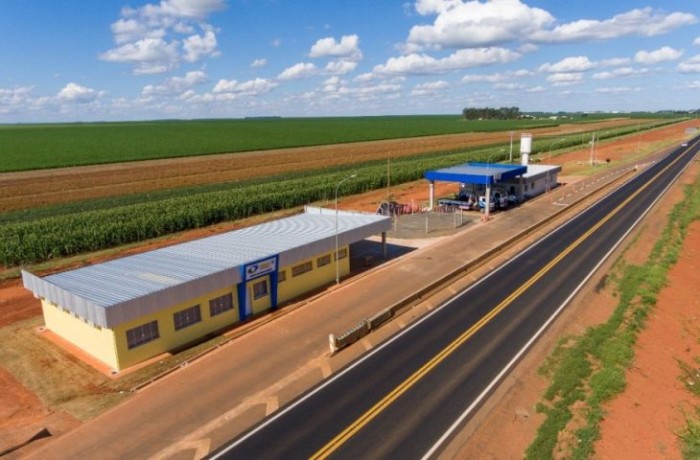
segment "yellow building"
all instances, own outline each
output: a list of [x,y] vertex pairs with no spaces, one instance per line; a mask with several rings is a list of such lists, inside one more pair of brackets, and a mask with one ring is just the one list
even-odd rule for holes
[[380,233],[384,236],[391,227],[390,217],[307,207],[305,213],[271,222],[41,278],[22,270],[24,286],[40,299],[47,328],[114,369],[119,370],[194,342],[206,335],[241,321],[252,315],[277,307],[279,303],[292,299],[350,273],[350,244]]

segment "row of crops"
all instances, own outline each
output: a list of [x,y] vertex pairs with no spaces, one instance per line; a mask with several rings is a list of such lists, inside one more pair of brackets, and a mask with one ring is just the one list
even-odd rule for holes
[[[472,132],[487,132],[531,129],[548,126],[556,126],[561,122],[546,119],[500,120],[464,120],[455,115],[423,115],[419,116],[401,116],[253,119],[221,120],[187,120],[109,123],[86,123],[35,125],[0,125],[0,144],[3,148],[0,172],[16,171],[166,158],[308,146]],[[587,123],[609,119],[610,115],[567,118],[566,123]],[[633,119],[644,121],[643,115],[633,115]]]
[[171,121],[127,123],[83,123],[73,124],[0,126],[0,142],[3,146],[3,160],[0,164],[0,172],[5,172],[153,159],[298,147],[471,132],[534,128],[553,125],[552,120],[476,121],[464,121],[458,116],[435,116],[306,118]]
[[[231,183],[197,191],[191,189],[167,192],[155,199],[128,201],[132,198],[126,197],[98,202],[98,206],[86,206],[84,211],[78,211],[75,204],[46,210],[19,214],[0,225],[0,263],[7,267],[40,262],[145,240],[185,230],[198,228],[225,221],[229,221],[333,198],[336,185],[351,172],[358,177],[343,184],[341,194],[355,194],[387,186],[387,167],[384,161],[370,163],[295,175],[286,179],[272,178],[254,183]],[[391,165],[391,181],[394,185],[422,178],[426,170],[452,166],[467,161],[497,161],[505,159],[507,152],[500,146],[456,153],[450,152],[395,160]],[[599,133],[598,139],[635,132],[641,127],[627,127]],[[556,142],[559,148],[581,144],[581,134],[575,134]],[[551,144],[551,138],[535,142],[532,150],[541,151]]]

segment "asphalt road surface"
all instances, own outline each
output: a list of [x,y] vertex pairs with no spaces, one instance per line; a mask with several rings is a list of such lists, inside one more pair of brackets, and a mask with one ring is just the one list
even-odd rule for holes
[[697,152],[699,143],[697,138],[686,148],[679,148],[613,192],[573,220],[559,228],[476,284],[347,368],[271,416],[245,434],[212,454],[211,458],[262,459],[328,458],[355,459],[389,458],[416,459],[433,456],[452,432],[464,423],[496,384],[657,200],[663,200],[663,194]]

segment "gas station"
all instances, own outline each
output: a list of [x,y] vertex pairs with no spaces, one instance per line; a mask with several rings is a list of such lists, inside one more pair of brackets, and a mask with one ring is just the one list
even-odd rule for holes
[[520,202],[549,191],[557,186],[557,176],[562,168],[557,165],[529,165],[529,160],[532,144],[532,135],[524,132],[521,136],[521,165],[510,164],[470,162],[452,167],[439,169],[426,172],[424,176],[429,182],[429,209],[433,210],[435,203],[435,181],[460,183],[462,188],[471,187],[471,191],[480,195],[482,192],[485,199],[484,213],[487,220],[492,206],[492,194],[494,187],[499,187],[507,195]]

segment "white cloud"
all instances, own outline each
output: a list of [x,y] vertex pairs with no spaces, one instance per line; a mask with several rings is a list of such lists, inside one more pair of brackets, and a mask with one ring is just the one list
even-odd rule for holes
[[526,88],[526,85],[522,84],[523,83],[505,82],[500,82],[502,83],[497,83],[493,85],[494,90],[495,89],[502,90],[506,90],[510,91],[515,90],[522,90]]
[[0,88],[0,114],[6,114],[26,109],[28,105],[30,105],[32,98],[31,94],[33,90],[33,86],[25,86],[21,87],[16,87],[12,89],[8,89]]
[[200,20],[205,18],[211,13],[222,10],[226,8],[226,4],[225,0],[163,0],[157,5],[148,4],[135,11],[152,20],[161,17],[174,17]]
[[328,93],[329,92],[337,92],[342,84],[342,80],[337,76],[334,76],[329,78],[323,82],[323,91]]
[[359,75],[354,78],[355,81],[360,82],[368,82],[374,80],[378,78],[378,75],[375,74],[371,72],[367,72]]
[[380,96],[390,97],[397,94],[402,89],[400,84],[383,82],[378,84],[354,88],[341,88],[340,93],[342,95],[356,97],[358,100],[365,101],[374,99]]
[[437,15],[432,25],[416,25],[409,31],[408,43],[433,48],[462,48],[491,46],[520,40],[554,23],[554,17],[544,9],[530,7],[518,0],[492,0],[485,3],[478,1],[446,0],[418,0],[415,6],[418,13],[424,16]]
[[317,74],[317,70],[316,66],[312,63],[298,63],[286,69],[276,77],[280,80],[286,80],[306,78]]
[[700,54],[699,54],[679,64],[677,68],[680,72],[685,73],[700,73]]
[[342,36],[338,43],[334,38],[329,37],[318,40],[311,48],[309,55],[312,58],[329,57],[344,58],[349,60],[358,61],[362,59],[362,53],[359,47],[359,37],[355,35]]
[[667,14],[648,7],[627,12],[605,20],[592,20],[584,19],[561,25],[551,30],[543,30],[534,34],[530,39],[539,42],[564,42],[606,40],[628,36],[654,36],[664,34],[684,26],[695,24],[697,20],[694,14],[677,12]]
[[502,48],[480,48],[459,50],[444,58],[436,58],[423,54],[412,54],[388,59],[386,64],[374,66],[374,72],[380,74],[401,74],[418,75],[437,74],[467,68],[484,66],[511,62],[519,58],[521,54]]
[[57,95],[57,99],[62,101],[82,103],[87,103],[92,102],[102,96],[104,92],[97,91],[93,89],[70,82],[62,89],[61,89]]
[[528,93],[536,93],[543,92],[546,90],[545,87],[541,86],[537,86],[535,87],[527,88],[525,91]]
[[213,89],[213,93],[218,94],[224,93],[245,96],[256,96],[268,93],[278,86],[278,83],[267,79],[258,78],[240,83],[235,80],[227,80],[223,79],[218,82]]
[[144,38],[163,38],[167,32],[161,28],[150,28],[142,22],[132,18],[129,19],[120,19],[111,25],[111,30],[114,35],[114,39],[117,44],[122,44],[138,40]]
[[582,56],[575,57],[568,57],[554,64],[548,63],[541,65],[539,69],[541,72],[556,73],[560,73],[581,72],[589,70],[595,67],[594,63],[590,61],[588,57]]
[[700,80],[694,80],[696,81],[687,82],[681,89],[700,90]]
[[450,87],[449,82],[442,80],[437,81],[429,82],[418,84],[415,86],[411,93],[412,96],[431,96],[436,94],[441,91]]
[[649,69],[645,68],[635,69],[631,67],[620,67],[622,68],[615,69],[611,71],[600,72],[592,75],[592,79],[603,80],[605,79],[620,78],[638,76],[643,75],[649,73]]
[[[157,4],[148,4],[135,9],[127,7],[122,9],[120,18],[110,26],[117,46],[99,55],[101,60],[132,64],[136,75],[162,73],[176,68],[182,60],[189,62],[195,62],[205,57],[218,55],[216,35],[213,27],[204,21],[208,15],[226,8],[225,0],[162,0]],[[195,26],[203,30],[201,35],[195,33]]]
[[467,83],[477,83],[486,82],[493,83],[508,80],[510,77],[500,73],[493,74],[486,74],[482,75],[474,74],[465,75],[462,79],[462,82]]
[[265,67],[267,64],[267,60],[265,59],[255,59],[250,65],[251,67],[256,68]]
[[575,84],[583,82],[583,74],[579,73],[553,73],[546,78],[548,82],[552,83],[556,86],[561,86]]
[[186,73],[184,77],[173,77],[166,80],[163,84],[157,85],[148,85],[143,88],[142,95],[147,97],[157,95],[163,95],[168,96],[181,94],[195,86],[203,83],[207,81],[207,76],[205,72],[201,71],[192,71],[187,73]]
[[183,59],[189,62],[196,62],[205,56],[214,56],[218,55],[217,49],[217,40],[214,31],[210,28],[204,31],[204,35],[191,35],[184,40],[182,46],[185,53]]
[[338,60],[336,61],[332,61],[327,64],[325,68],[325,72],[331,74],[340,75],[344,75],[351,72],[355,70],[358,64],[357,62],[349,60]]
[[[435,16],[434,24],[414,26],[409,33],[406,45],[432,49],[477,47],[499,45],[514,42],[524,42],[528,47],[538,43],[556,43],[607,40],[627,36],[651,36],[660,35],[697,22],[696,16],[690,13],[676,12],[668,13],[650,8],[635,9],[603,20],[584,19],[557,25],[554,16],[544,9],[531,7],[518,0],[492,0],[488,1],[474,0],[416,0],[415,10],[422,16]],[[413,48],[412,53],[421,50]]]
[[631,62],[631,58],[610,58],[612,59],[607,59],[596,62],[599,67],[615,67],[627,65]]
[[693,45],[700,46],[700,37],[698,37],[693,41]]
[[638,87],[634,88],[628,87],[604,87],[595,89],[595,93],[610,94],[616,94],[632,92],[640,92],[642,89]]
[[103,60],[113,62],[132,63],[138,65],[133,72],[137,74],[144,74],[161,73],[170,70],[176,66],[178,59],[178,46],[177,42],[168,43],[160,38],[146,38],[136,42],[126,44],[108,51],[99,56]]
[[674,49],[667,46],[665,46],[657,50],[651,51],[642,50],[637,52],[634,58],[636,62],[648,65],[658,64],[658,63],[671,61],[679,59],[683,55],[683,51]]
[[539,50],[539,46],[536,45],[531,43],[527,43],[522,45],[517,48],[517,51],[523,54],[530,54],[535,52]]
[[272,47],[277,48],[281,47],[282,43],[282,40],[278,38],[274,39],[273,39],[270,44]]
[[470,74],[466,75],[462,78],[462,82],[467,83],[476,83],[485,82],[492,83],[501,82],[517,78],[528,77],[534,75],[531,71],[524,69],[514,71],[509,71],[504,73],[486,74]]

